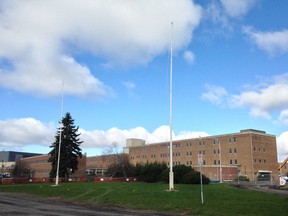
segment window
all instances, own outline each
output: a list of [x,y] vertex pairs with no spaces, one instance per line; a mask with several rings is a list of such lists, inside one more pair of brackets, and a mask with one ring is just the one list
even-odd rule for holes
[[235,164],[238,164],[238,162],[236,158],[234,161]]
[[230,158],[230,165],[234,164],[233,163],[233,162]]
[[214,160],[214,165],[216,165],[216,160]]
[[220,160],[218,160],[218,164],[220,165]]
[[190,156],[192,156],[192,152],[190,150]]
[[216,150],[214,148],[214,155],[216,155]]
[[234,148],[234,154],[238,153],[237,152],[236,148]]
[[232,153],[232,149],[230,147],[229,151],[230,155]]

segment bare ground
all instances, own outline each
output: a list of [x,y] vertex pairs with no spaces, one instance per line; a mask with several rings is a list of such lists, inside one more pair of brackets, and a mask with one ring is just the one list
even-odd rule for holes
[[96,215],[103,216],[121,216],[125,215],[129,216],[133,215],[146,216],[171,216],[177,214],[167,213],[162,213],[151,211],[140,211],[111,206],[109,207],[103,207],[91,204],[86,204],[74,202],[69,202],[61,200],[57,198],[46,198],[30,195],[19,193],[6,193],[0,192],[0,215],[11,216],[17,215],[48,216],[92,216]]
[[235,184],[231,184],[235,187],[243,189],[247,189],[259,191],[276,194],[285,195],[283,196],[288,196],[288,192],[287,187],[278,187],[277,185],[271,184],[273,185],[266,183],[268,184],[257,184],[249,182],[241,182],[240,184],[234,183]]

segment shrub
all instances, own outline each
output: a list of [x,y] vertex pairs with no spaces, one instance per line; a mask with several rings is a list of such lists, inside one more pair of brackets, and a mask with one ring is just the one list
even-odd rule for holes
[[[248,177],[247,179],[247,176],[241,176],[243,175],[239,176],[239,181],[250,181]],[[238,181],[238,177],[234,179],[236,180],[234,181]]]
[[175,183],[183,183],[183,178],[187,173],[192,172],[192,168],[190,166],[182,165],[175,165],[173,168],[174,175],[174,179]]
[[[187,173],[183,176],[183,180],[182,183],[185,184],[200,184],[201,182],[200,176],[200,172],[198,172],[193,170]],[[210,179],[204,175],[202,173],[202,183],[204,184],[208,184],[210,183]]]
[[155,162],[153,163],[141,164],[137,164],[136,167],[136,173],[139,175],[137,176],[140,181],[148,182],[150,183],[163,181],[163,176],[166,174],[164,174],[167,170],[167,165],[164,163]]

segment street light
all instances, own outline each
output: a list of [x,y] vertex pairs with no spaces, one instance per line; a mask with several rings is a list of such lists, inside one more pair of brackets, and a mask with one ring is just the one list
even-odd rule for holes
[[220,183],[223,183],[222,171],[222,167],[221,154],[221,143],[218,138],[214,138],[214,140],[216,140],[218,144],[219,154],[219,165],[220,179]]

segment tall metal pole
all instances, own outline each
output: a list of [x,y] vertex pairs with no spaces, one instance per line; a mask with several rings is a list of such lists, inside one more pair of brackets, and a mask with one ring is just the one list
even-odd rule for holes
[[221,152],[221,142],[218,140],[220,139],[214,138],[218,143],[219,155],[219,167],[220,171],[219,169],[220,175],[220,183],[223,183],[222,168]]
[[173,165],[173,153],[172,132],[172,57],[173,51],[172,47],[173,43],[173,22],[171,22],[171,36],[170,53],[170,159],[169,166],[170,164],[169,182],[169,190],[172,191],[174,190],[174,182]]
[[62,83],[62,91],[61,106],[61,118],[59,138],[58,151],[57,169],[56,174],[55,186],[58,186],[59,178],[59,172],[60,160],[61,148],[62,136],[63,124],[62,120],[63,112],[63,95],[64,83]]

